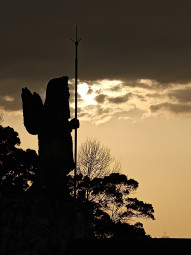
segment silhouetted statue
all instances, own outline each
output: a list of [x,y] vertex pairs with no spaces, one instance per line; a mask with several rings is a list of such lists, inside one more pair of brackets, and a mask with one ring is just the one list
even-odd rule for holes
[[38,135],[39,145],[39,169],[36,180],[36,185],[39,187],[45,187],[52,190],[59,190],[64,184],[65,177],[74,167],[71,130],[79,127],[79,121],[75,119],[69,121],[70,117],[69,99],[70,95],[68,85],[68,79],[67,75],[62,77],[50,80],[47,86],[45,103],[43,104],[40,96],[35,91],[33,94],[26,88],[22,89],[23,112],[24,120],[24,124],[28,132],[33,135]]

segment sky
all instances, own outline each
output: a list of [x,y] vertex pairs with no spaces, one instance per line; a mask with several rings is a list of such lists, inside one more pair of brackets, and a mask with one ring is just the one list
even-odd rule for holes
[[29,148],[37,149],[37,137],[27,134],[23,124],[21,94],[21,89],[26,86],[33,92],[39,93],[44,101],[46,85],[50,79],[65,75],[69,77],[71,100],[71,113],[73,113],[74,99],[74,44],[70,39],[75,37],[75,26],[78,25],[79,35],[82,39],[79,45],[79,71],[78,100],[79,104],[78,115],[80,122],[78,141],[79,145],[88,138],[96,138],[111,149],[112,154],[121,161],[121,171],[139,182],[139,187],[136,194],[137,198],[154,206],[156,220],[142,220],[146,232],[154,237],[161,237],[165,234],[171,237],[191,238],[191,204],[190,200],[191,190],[191,138],[190,134],[191,126],[191,35],[190,31],[191,19],[191,2],[184,0],[179,1],[163,0],[158,1],[150,0],[117,0],[90,1],[85,0],[55,1],[8,0],[0,2],[0,90],[0,112],[3,116],[3,126],[11,126],[18,132],[21,139],[21,145],[24,149]]

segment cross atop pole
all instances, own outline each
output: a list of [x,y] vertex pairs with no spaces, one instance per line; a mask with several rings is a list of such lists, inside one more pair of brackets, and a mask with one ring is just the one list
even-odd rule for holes
[[[76,28],[76,35],[75,42],[72,38],[71,40],[74,42],[75,46],[75,119],[77,119],[77,92],[78,76],[78,47],[79,43],[81,40],[82,39],[78,37],[77,25]],[[76,201],[76,190],[77,182],[76,184],[77,167],[77,127],[75,130],[75,142],[74,159],[75,163],[74,174],[74,197]]]

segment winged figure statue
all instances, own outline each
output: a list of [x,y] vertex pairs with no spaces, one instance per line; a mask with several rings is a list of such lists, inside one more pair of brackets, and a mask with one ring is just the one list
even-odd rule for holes
[[70,120],[70,113],[69,100],[70,96],[68,84],[68,76],[64,76],[59,78],[55,78],[49,81],[46,90],[46,96],[44,104],[40,96],[40,95],[35,92],[32,94],[28,88],[23,88],[21,93],[23,108],[23,117],[26,130],[33,135],[38,135],[39,155],[39,168],[36,177],[36,186],[45,187],[51,189],[55,189],[63,185],[64,178],[68,173],[74,169],[73,150],[72,138],[71,133],[72,129],[79,128],[79,121],[75,119]]

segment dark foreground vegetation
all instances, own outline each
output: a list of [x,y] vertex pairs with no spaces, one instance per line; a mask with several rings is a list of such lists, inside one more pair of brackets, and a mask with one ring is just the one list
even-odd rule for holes
[[[78,251],[87,254],[90,248],[95,252],[114,252],[133,249],[137,251],[146,247],[150,247],[154,244],[156,248],[170,243],[173,245],[181,244],[186,245],[189,240],[161,239],[154,239],[147,235],[141,223],[129,224],[129,220],[141,218],[154,219],[154,211],[152,205],[143,202],[134,197],[129,196],[138,188],[138,182],[133,179],[128,179],[126,175],[113,171],[109,170],[110,163],[103,165],[100,161],[99,154],[102,159],[102,163],[106,159],[110,152],[99,145],[97,141],[88,141],[81,148],[79,156],[79,166],[77,180],[77,196],[75,201],[73,194],[74,179],[71,173],[67,176],[66,185],[59,191],[42,189],[37,192],[32,189],[35,182],[35,175],[38,170],[38,156],[34,150],[23,150],[19,148],[20,142],[18,135],[12,128],[0,126],[0,209],[0,221],[1,225],[0,230],[0,254],[12,255],[43,254],[63,254],[66,250],[68,255]],[[93,158],[90,151],[86,156],[85,151],[91,148],[92,152],[97,155]],[[87,155],[91,155],[91,160],[87,158]],[[99,169],[95,168],[99,165]]]

